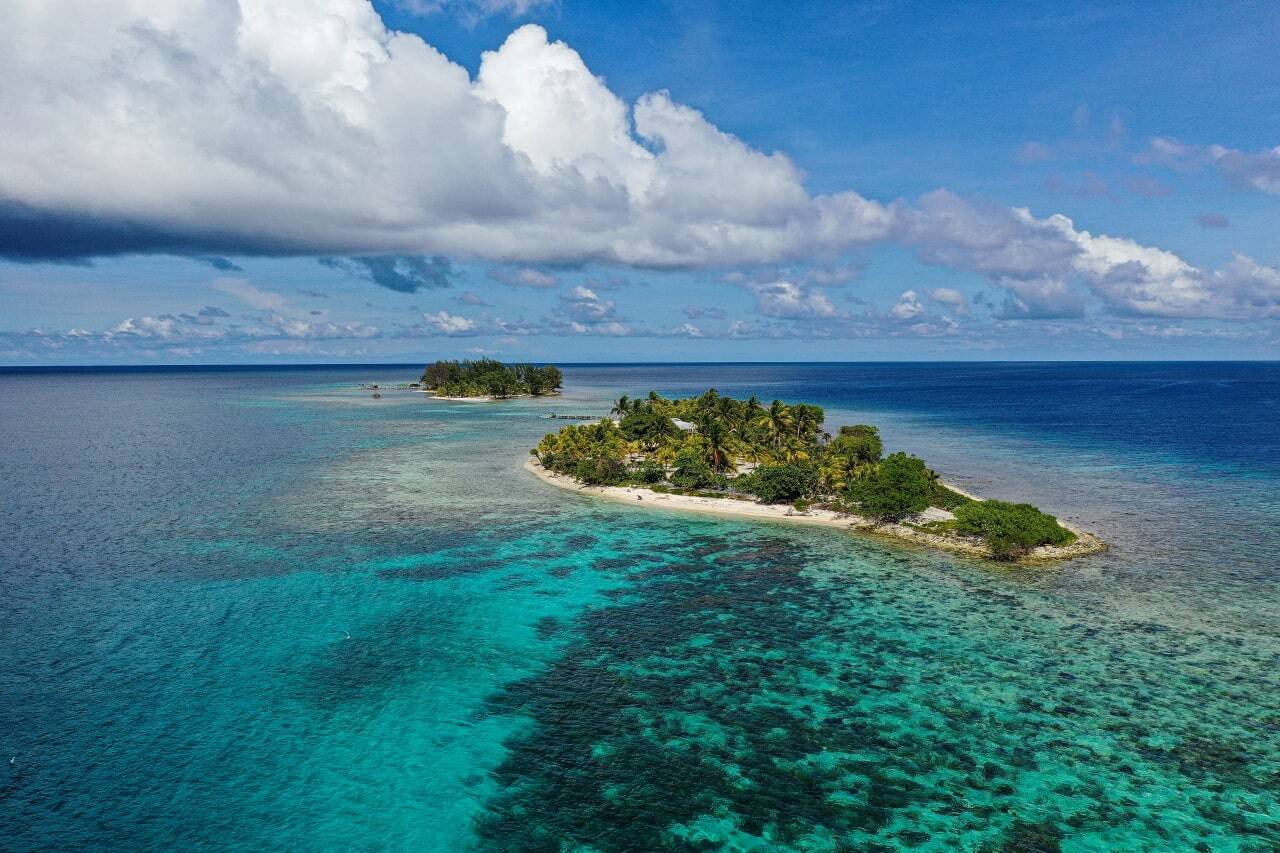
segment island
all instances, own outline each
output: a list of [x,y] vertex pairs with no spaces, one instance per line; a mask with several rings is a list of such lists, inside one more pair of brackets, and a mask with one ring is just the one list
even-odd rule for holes
[[1031,504],[981,499],[945,482],[919,458],[900,451],[885,456],[879,429],[865,424],[841,426],[835,436],[823,431],[825,414],[818,405],[735,399],[710,390],[696,397],[669,400],[654,392],[636,400],[625,396],[616,401],[608,417],[594,423],[570,425],[545,436],[531,454],[527,467],[547,482],[599,496],[652,506],[847,528],[984,558],[1011,561],[1063,559],[1100,551],[1106,547],[1096,536],[1064,524]]
[[550,365],[539,366],[527,363],[506,364],[492,359],[471,360],[442,360],[426,366],[420,382],[421,388],[434,393],[434,398],[450,400],[496,400],[517,397],[531,397],[557,394],[562,385],[562,373],[557,367]]

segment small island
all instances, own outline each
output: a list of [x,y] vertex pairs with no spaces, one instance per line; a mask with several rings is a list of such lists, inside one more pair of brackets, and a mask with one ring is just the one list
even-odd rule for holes
[[646,398],[617,400],[608,418],[592,424],[571,425],[543,437],[527,467],[549,483],[617,500],[744,517],[765,518],[855,529],[975,556],[1001,560],[1051,560],[1102,551],[1106,546],[1092,535],[1063,524],[1030,504],[980,499],[947,484],[919,458],[900,452],[885,455],[878,428],[868,425],[842,426],[834,436],[823,431],[824,411],[816,405],[727,398],[712,389],[697,397],[669,400],[652,391]]
[[536,366],[528,363],[505,364],[492,359],[472,360],[441,360],[427,366],[421,378],[421,388],[433,392],[436,399],[461,400],[494,400],[557,394],[562,384],[562,372],[553,365]]

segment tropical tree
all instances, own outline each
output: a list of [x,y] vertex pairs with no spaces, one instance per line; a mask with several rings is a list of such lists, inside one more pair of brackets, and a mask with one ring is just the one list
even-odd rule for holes
[[884,448],[877,427],[861,424],[851,426],[842,426],[837,435],[827,446],[827,454],[847,458],[853,466],[871,465],[879,461]]
[[624,416],[628,414],[635,407],[629,396],[624,394],[615,401],[610,413]]
[[924,464],[919,458],[898,452],[884,459],[871,475],[855,482],[849,489],[849,496],[858,502],[862,511],[872,517],[888,521],[895,521],[909,514],[922,511],[929,506],[929,485]]
[[819,431],[825,418],[825,414],[822,408],[811,404],[796,404],[790,408],[793,418],[796,437],[800,439],[813,440]]
[[705,455],[697,446],[691,445],[686,447],[676,454],[674,460],[674,470],[670,477],[672,483],[682,488],[693,489],[708,488],[716,483],[715,473],[706,460]]
[[623,417],[619,426],[628,439],[642,443],[647,449],[652,450],[665,441],[679,438],[682,434],[671,418],[657,412],[648,406],[638,406],[633,403],[630,412]]
[[788,463],[780,465],[762,467],[754,472],[749,481],[750,489],[763,503],[788,503],[811,496],[817,487],[819,480],[817,472],[807,464]]
[[756,423],[770,444],[775,448],[780,448],[794,427],[794,419],[789,408],[779,400],[774,400],[768,409],[763,411],[757,418]]
[[722,420],[715,418],[708,418],[700,429],[700,435],[703,444],[705,459],[713,471],[721,472],[734,468],[733,448],[734,442],[732,433]]

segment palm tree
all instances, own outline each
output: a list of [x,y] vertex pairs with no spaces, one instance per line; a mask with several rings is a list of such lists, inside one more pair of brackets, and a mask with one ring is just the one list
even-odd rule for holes
[[740,414],[739,429],[745,439],[746,437],[747,429],[752,425],[763,411],[764,411],[757,396],[753,395],[745,401],[740,403]]
[[804,438],[816,433],[820,429],[823,419],[823,411],[818,407],[806,404],[799,404],[791,408],[795,424],[795,433],[798,438]]
[[624,394],[616,400],[610,413],[624,416],[629,413],[634,406],[628,395]]
[[793,438],[788,438],[782,448],[778,451],[778,455],[781,461],[789,463],[797,462],[809,459],[809,448],[803,441]]
[[668,439],[677,438],[682,435],[681,431],[669,417],[652,411],[643,411],[637,417],[641,419],[640,432],[642,439],[651,447],[655,448]]
[[727,470],[733,466],[732,445],[732,434],[721,419],[711,418],[706,420],[700,431],[700,435],[704,443],[706,461],[713,470],[718,472]]
[[780,447],[790,433],[794,423],[794,419],[789,408],[779,400],[774,400],[772,404],[757,417],[756,421],[774,448]]

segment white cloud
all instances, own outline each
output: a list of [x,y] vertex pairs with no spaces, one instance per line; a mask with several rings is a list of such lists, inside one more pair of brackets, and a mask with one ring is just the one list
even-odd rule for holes
[[438,331],[448,335],[458,334],[474,330],[476,325],[474,321],[462,316],[452,315],[442,310],[434,314],[424,314],[424,320]]
[[980,273],[1007,291],[1002,316],[1030,318],[1079,317],[1085,313],[1085,293],[1093,295],[1110,311],[1125,314],[1171,317],[1230,317],[1243,319],[1280,313],[1280,293],[1270,285],[1277,271],[1240,255],[1236,262],[1218,271],[1196,267],[1173,252],[1077,228],[1071,219],[1057,214],[1039,220],[1027,210],[980,206],[942,189],[925,195],[916,206],[898,205],[899,239],[916,249],[925,261]]
[[890,314],[896,319],[905,321],[914,319],[923,314],[925,310],[916,293],[912,290],[907,290],[901,294],[898,301],[890,310]]
[[595,291],[580,285],[574,287],[570,294],[562,295],[557,313],[568,320],[570,328],[579,333],[588,332],[598,332],[612,334],[626,334],[629,330],[616,310],[616,305],[613,301],[601,299]]
[[[887,206],[850,191],[814,196],[787,155],[756,150],[660,91],[626,103],[589,70],[578,53],[533,24],[519,28],[496,50],[484,53],[476,78],[415,35],[388,30],[368,0],[215,0],[73,3],[68,0],[0,0],[0,115],[0,255],[25,259],[159,250],[212,257],[258,253],[351,256],[370,279],[402,292],[451,285],[447,255],[511,265],[524,286],[549,286],[555,277],[536,265],[600,263],[650,267],[757,265],[826,256],[866,244],[893,240],[913,248],[926,261],[980,274],[1006,290],[1005,316],[1068,317],[1085,313],[1089,295],[1112,312],[1159,316],[1247,317],[1275,313],[1274,270],[1246,258],[1215,271],[1197,267],[1172,252],[1077,228],[1066,216],[1035,217],[1027,210],[979,205],[944,190]],[[1279,149],[1254,154],[1155,139],[1148,160],[1189,168],[1212,164],[1245,185],[1280,193]],[[752,287],[761,313],[774,317],[834,317],[838,313],[825,294],[799,275]],[[283,297],[228,278],[220,288],[259,310],[288,313]],[[570,298],[562,308],[569,316],[613,311],[611,303]],[[470,0],[480,10],[524,12],[531,0]]]
[[1273,195],[1280,195],[1280,146],[1255,152],[1248,152],[1216,144],[1205,146],[1194,145],[1163,137],[1150,139],[1148,149],[1137,157],[1139,163],[1160,165],[1180,171],[1191,171],[1207,165],[1217,169],[1235,184]]
[[1272,149],[1254,153],[1244,152],[1213,144],[1206,149],[1206,153],[1211,162],[1236,183],[1273,195],[1280,195],[1280,145]]
[[152,0],[91,4],[0,0],[5,25],[0,40],[0,105],[9,132],[0,137],[0,198],[34,225],[0,249],[13,254],[58,253],[58,242],[40,238],[38,224],[88,228],[89,253],[146,250],[339,255],[442,254],[528,263],[597,261],[646,266],[757,263],[883,239],[891,222],[886,208],[850,192],[811,197],[788,157],[756,151],[661,92],[644,96],[632,107],[609,91],[573,50],[532,24],[519,28],[498,50],[485,53],[476,80],[415,35],[387,30],[367,0],[251,0],[173,4]]
[[[355,322],[340,323],[330,322],[312,322],[271,313],[260,321],[268,328],[267,335],[298,339],[326,339],[371,338],[379,335],[379,329],[371,325]],[[254,329],[248,333],[254,335],[261,334]]]
[[965,314],[968,310],[968,301],[965,295],[957,289],[944,287],[931,290],[928,295],[931,300],[946,306],[958,314]]
[[835,317],[838,313],[836,308],[822,290],[788,281],[776,281],[764,283],[751,283],[746,286],[756,297],[757,310],[765,316],[790,319],[801,318],[824,318]]

